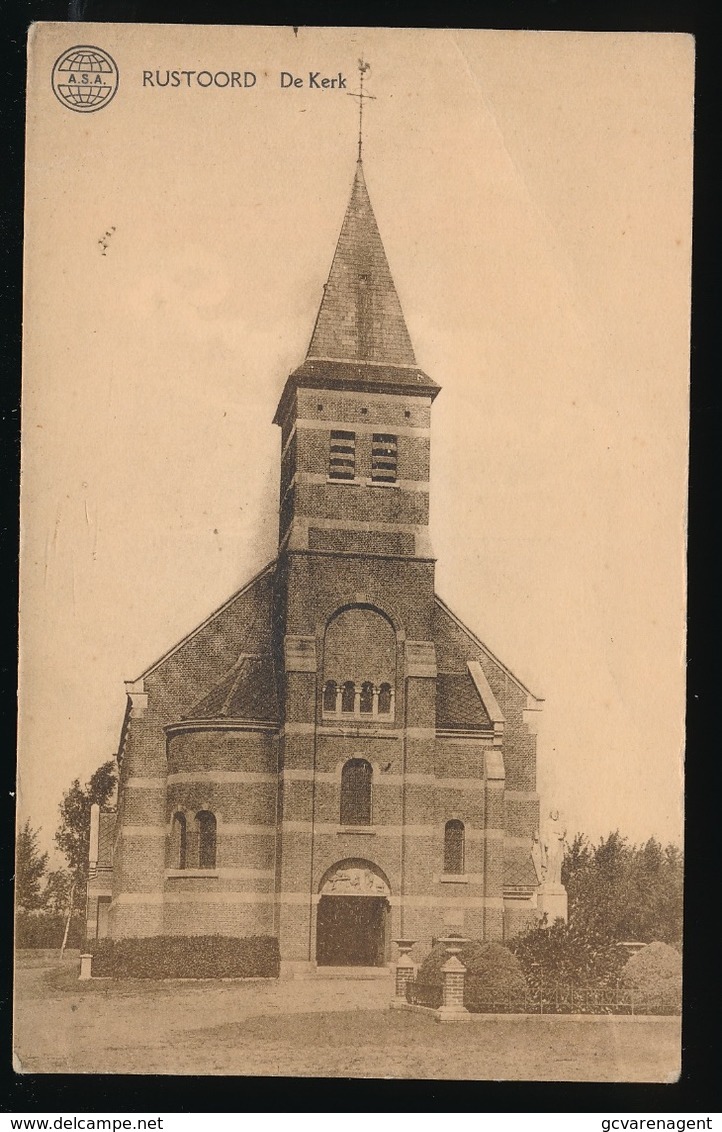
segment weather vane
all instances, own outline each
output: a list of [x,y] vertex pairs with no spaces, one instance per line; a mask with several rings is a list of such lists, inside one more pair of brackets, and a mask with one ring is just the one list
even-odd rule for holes
[[362,158],[363,130],[363,107],[364,101],[370,99],[375,100],[375,96],[364,93],[364,73],[370,69],[370,65],[361,58],[358,61],[358,66],[360,77],[360,90],[357,92],[347,92],[350,96],[359,99],[359,124],[358,147],[358,161],[360,162]]

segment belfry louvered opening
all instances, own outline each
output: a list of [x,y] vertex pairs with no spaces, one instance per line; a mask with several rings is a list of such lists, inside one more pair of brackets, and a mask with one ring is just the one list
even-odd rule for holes
[[386,434],[373,434],[372,443],[372,480],[378,482],[395,483],[397,474],[397,436]]
[[354,480],[356,475],[355,433],[343,430],[331,430],[329,465],[329,478],[344,480]]

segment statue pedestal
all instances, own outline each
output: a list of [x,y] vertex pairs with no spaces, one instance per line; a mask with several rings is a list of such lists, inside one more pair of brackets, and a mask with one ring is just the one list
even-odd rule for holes
[[546,913],[548,926],[552,925],[558,918],[567,923],[568,915],[568,902],[566,888],[560,884],[544,883],[539,888],[537,894],[537,905],[541,914]]

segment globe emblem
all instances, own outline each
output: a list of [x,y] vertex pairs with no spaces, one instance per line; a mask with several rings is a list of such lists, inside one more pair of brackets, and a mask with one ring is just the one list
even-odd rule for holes
[[118,86],[118,69],[116,63],[108,53],[96,47],[86,46],[76,46],[66,51],[56,60],[52,74],[52,84],[53,90],[60,102],[72,110],[86,113],[102,109],[113,98]]

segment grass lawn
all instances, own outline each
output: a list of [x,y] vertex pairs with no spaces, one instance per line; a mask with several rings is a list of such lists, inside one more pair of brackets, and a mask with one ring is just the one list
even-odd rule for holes
[[537,1018],[501,1018],[478,1023],[441,1025],[428,1015],[387,1009],[392,980],[365,982],[326,980],[223,982],[77,981],[77,957],[60,965],[55,957],[26,961],[22,954],[17,965],[15,1048],[17,1069],[22,1072],[94,1072],[380,1077],[440,1079],[634,1081],[672,1081],[679,1075],[680,1023],[678,1018],[629,1019],[605,1017],[578,1022]]

